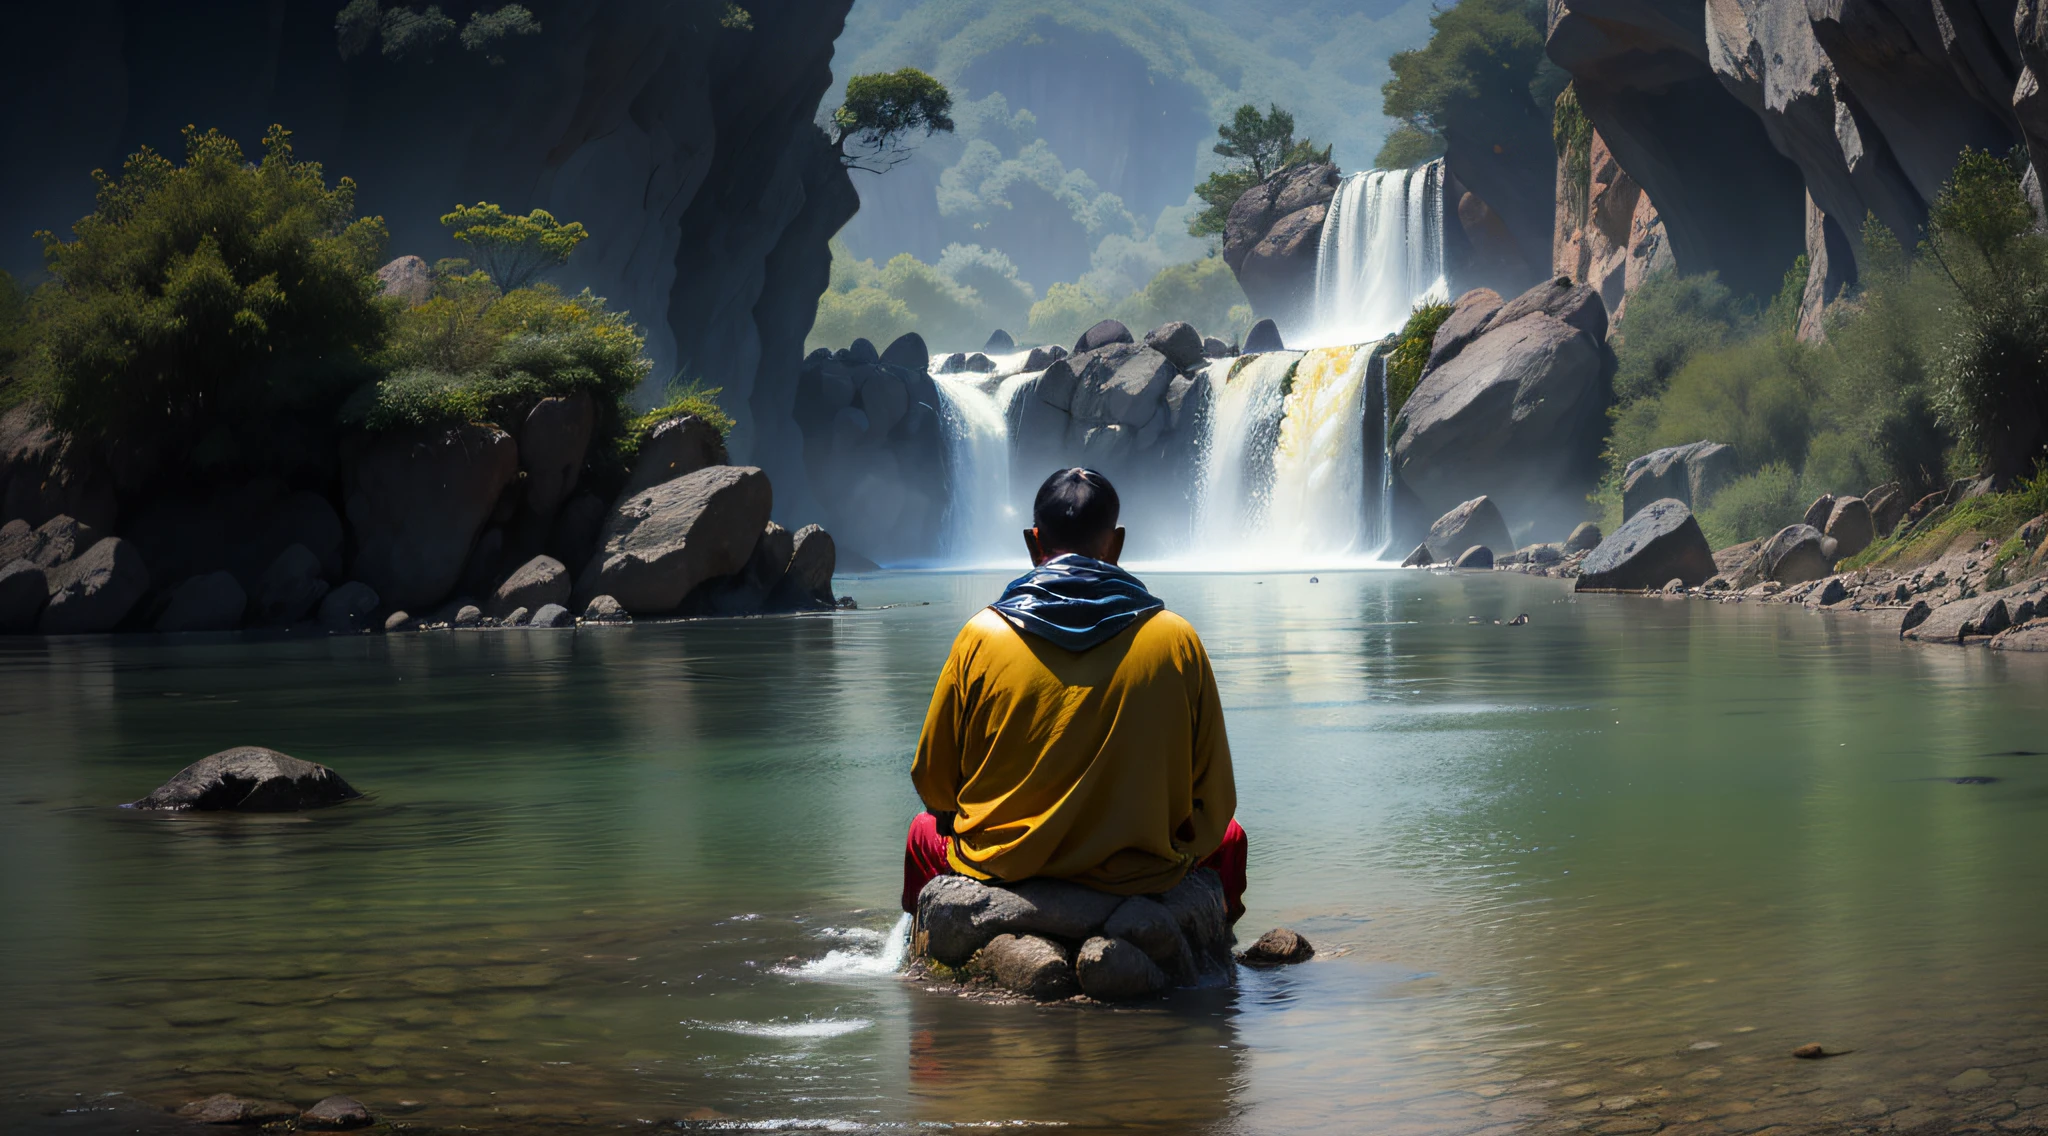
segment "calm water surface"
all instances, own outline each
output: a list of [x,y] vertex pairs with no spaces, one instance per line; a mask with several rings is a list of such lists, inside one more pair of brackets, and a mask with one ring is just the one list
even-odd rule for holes
[[[1285,923],[1318,944],[1315,962],[1139,1009],[991,1006],[903,982],[875,961],[896,918],[903,828],[917,807],[906,769],[932,681],[957,625],[997,592],[1004,574],[898,574],[843,581],[865,610],[829,616],[552,632],[272,640],[227,638],[0,640],[0,1130],[92,1133],[154,1129],[159,1109],[219,1090],[309,1102],[346,1091],[392,1122],[430,1132],[669,1126],[854,1130],[1042,1124],[1077,1132],[1717,1132],[1938,1121],[2048,1123],[2048,660],[1899,645],[1887,624],[1751,605],[1571,596],[1560,583],[1501,574],[1328,573],[1309,577],[1153,575],[1148,582],[1204,633],[1222,684],[1252,860],[1247,935]],[[119,810],[192,759],[235,744],[263,744],[336,767],[369,797],[338,809],[291,817],[158,817]],[[1853,1053],[1813,1063],[1786,1056],[1809,1040]]]

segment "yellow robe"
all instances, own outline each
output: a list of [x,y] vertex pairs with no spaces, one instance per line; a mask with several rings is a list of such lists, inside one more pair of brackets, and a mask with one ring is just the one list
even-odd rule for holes
[[1172,612],[1158,611],[1089,651],[1074,653],[1018,630],[994,610],[984,609],[961,629],[938,681],[913,764],[913,782],[928,808],[957,814],[948,858],[954,870],[974,878],[1016,881],[1038,876],[1070,879],[1114,894],[1139,894],[1166,891],[1219,846],[1237,804],[1228,743],[1211,663],[1193,627]]

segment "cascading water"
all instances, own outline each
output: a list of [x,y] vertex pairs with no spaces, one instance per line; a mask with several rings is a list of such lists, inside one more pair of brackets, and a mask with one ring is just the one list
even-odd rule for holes
[[1360,457],[1364,449],[1364,375],[1371,350],[1348,346],[1313,349],[1298,362],[1285,403],[1277,444],[1266,528],[1269,544],[1307,554],[1358,554],[1378,550],[1364,547],[1367,504],[1365,467]]
[[951,563],[976,564],[1000,561],[1015,550],[1016,532],[1022,527],[1010,490],[1010,431],[1003,393],[1014,399],[1015,388],[1008,382],[991,395],[970,377],[933,376],[941,403],[939,410],[948,441],[949,503],[943,522],[944,557]]
[[1409,170],[1374,170],[1345,176],[1330,204],[1318,246],[1314,312],[1310,341],[1323,346],[1373,342],[1400,328],[1418,303],[1448,300],[1443,238],[1444,172],[1440,159]]
[[1281,427],[1286,381],[1303,355],[1296,352],[1273,352],[1214,363],[1206,374],[1211,386],[1207,439],[1201,458],[1201,480],[1193,529],[1200,546],[1212,549],[1233,548],[1257,532],[1264,519],[1271,485],[1274,451]]

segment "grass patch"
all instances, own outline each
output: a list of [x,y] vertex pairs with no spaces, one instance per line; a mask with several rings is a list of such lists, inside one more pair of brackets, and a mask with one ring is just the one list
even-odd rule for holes
[[2029,552],[2017,532],[2027,521],[2048,512],[2048,470],[2003,493],[1989,494],[1935,509],[1915,525],[1902,529],[1842,563],[1841,571],[1875,567],[1911,567],[1934,559],[1951,549],[1958,540],[1971,534],[2001,542],[1993,563],[1999,570]]

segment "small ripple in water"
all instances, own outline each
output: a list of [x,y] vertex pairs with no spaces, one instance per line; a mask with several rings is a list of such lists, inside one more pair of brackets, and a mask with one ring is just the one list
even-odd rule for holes
[[727,1022],[687,1021],[680,1023],[688,1026],[758,1037],[793,1040],[820,1040],[842,1036],[866,1029],[873,1025],[872,1020],[863,1018],[846,1019],[809,1019],[792,1022],[770,1022],[762,1023],[741,1021]]

